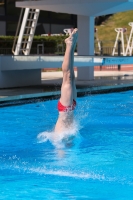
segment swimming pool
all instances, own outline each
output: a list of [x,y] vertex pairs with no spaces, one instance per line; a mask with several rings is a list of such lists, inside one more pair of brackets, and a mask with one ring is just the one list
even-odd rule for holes
[[[75,112],[77,129],[74,141],[74,145],[70,148],[58,146],[58,143],[54,144],[49,137],[54,127],[58,114],[56,108],[57,100],[27,104],[19,106],[6,107],[0,108],[0,195],[0,199],[13,200],[23,199],[28,200],[30,199],[35,200],[39,199],[58,200],[62,199],[71,200],[80,200],[84,199],[91,200],[132,200],[133,194],[133,91],[126,92],[103,94],[82,97],[77,99],[78,106]],[[38,135],[43,132],[47,139],[41,140]]]

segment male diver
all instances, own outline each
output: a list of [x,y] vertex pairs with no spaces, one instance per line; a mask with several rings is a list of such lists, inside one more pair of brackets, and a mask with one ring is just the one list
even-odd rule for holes
[[76,46],[78,35],[78,29],[76,28],[75,30],[74,28],[67,39],[65,39],[66,47],[66,49],[62,66],[63,78],[61,89],[61,96],[58,102],[58,108],[59,114],[57,122],[55,126],[55,132],[57,133],[61,133],[70,129],[72,129],[71,128],[73,124],[73,110],[75,109],[76,105],[76,101],[77,93],[75,83],[75,78],[73,66],[74,64],[74,53]]

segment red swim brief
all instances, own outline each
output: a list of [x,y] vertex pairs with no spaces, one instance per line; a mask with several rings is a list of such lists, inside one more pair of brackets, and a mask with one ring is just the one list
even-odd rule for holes
[[76,102],[77,101],[73,100],[73,104],[70,106],[63,106],[59,100],[58,103],[58,111],[61,112],[66,112],[74,110],[76,106]]

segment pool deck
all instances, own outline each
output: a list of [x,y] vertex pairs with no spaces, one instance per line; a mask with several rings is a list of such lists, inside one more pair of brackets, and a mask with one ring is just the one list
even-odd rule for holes
[[[0,89],[0,105],[7,104],[20,100],[37,99],[41,98],[46,99],[55,97],[53,98],[59,97],[60,93],[60,89],[62,81],[62,72],[60,71],[56,71],[52,72],[42,72],[42,84],[39,86],[24,87],[18,88],[12,88]],[[113,70],[115,71],[99,71],[95,70],[94,73],[94,80],[90,81],[87,81],[77,80],[77,71],[75,71],[76,83],[78,94],[78,96],[89,93],[90,94],[106,92],[118,91],[125,90],[133,89],[133,68],[129,70],[123,70],[119,71]]]

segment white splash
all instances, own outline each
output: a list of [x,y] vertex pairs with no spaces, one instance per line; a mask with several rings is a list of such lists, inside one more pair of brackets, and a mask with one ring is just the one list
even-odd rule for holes
[[64,177],[68,177],[82,179],[86,179],[101,180],[105,180],[105,176],[104,175],[96,174],[92,172],[93,173],[86,173],[82,172],[78,173],[69,171],[61,170],[56,170],[48,169],[50,170],[43,168],[44,169],[37,167],[39,168],[32,168],[28,169],[29,172],[34,173],[38,173],[44,175],[51,175]]
[[48,141],[49,141],[57,148],[62,148],[66,146],[68,146],[72,144],[76,137],[78,137],[78,133],[79,127],[77,123],[74,123],[73,127],[72,127],[66,131],[65,131],[61,133],[60,134],[55,132],[55,131],[48,132],[48,131],[43,132],[39,134],[38,134],[37,138],[39,143],[44,143]]

